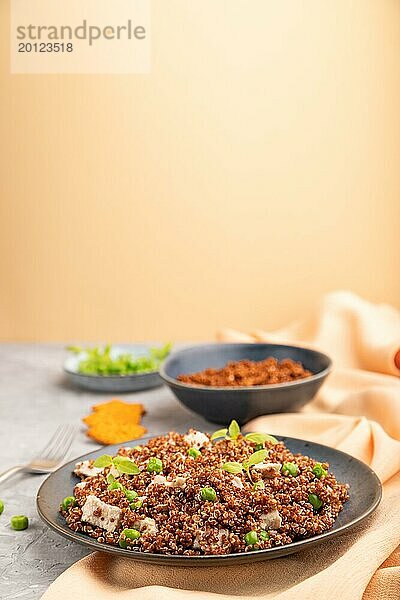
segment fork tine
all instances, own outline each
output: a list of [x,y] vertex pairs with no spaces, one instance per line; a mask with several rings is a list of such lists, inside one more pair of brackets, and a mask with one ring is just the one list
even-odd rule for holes
[[65,430],[63,435],[59,441],[58,445],[53,450],[51,456],[52,460],[56,461],[60,461],[64,458],[72,443],[75,433],[73,429],[69,425]]
[[59,447],[58,452],[58,457],[56,452],[55,460],[60,459],[58,460],[63,460],[67,454],[70,448],[76,433],[76,428],[72,427],[74,426],[69,426],[66,435],[63,440]]
[[68,425],[64,425],[60,427],[59,434],[51,446],[48,450],[47,455],[50,458],[54,453],[58,451],[59,446],[62,445],[68,430]]
[[54,440],[53,444],[48,448],[46,456],[42,456],[45,460],[57,462],[62,460],[68,451],[71,445],[75,435],[76,430],[73,426],[69,425],[65,425],[60,428],[60,432]]
[[37,457],[40,457],[47,458],[48,453],[49,453],[54,445],[56,445],[59,438],[62,433],[63,429],[62,425],[58,426],[53,435],[49,440],[45,446],[37,453]]

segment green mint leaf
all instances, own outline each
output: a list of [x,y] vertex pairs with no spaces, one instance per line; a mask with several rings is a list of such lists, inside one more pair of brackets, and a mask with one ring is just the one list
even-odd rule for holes
[[216,439],[225,437],[228,431],[226,428],[215,431],[211,436],[210,439],[211,441]]
[[113,459],[113,463],[119,472],[126,474],[138,474],[139,470],[138,466],[132,460],[127,457],[121,456],[117,456]]
[[232,420],[232,421],[229,426],[228,431],[229,436],[232,440],[236,440],[238,437],[240,433],[240,428],[236,420]]
[[279,442],[278,441],[274,436],[268,434],[262,433],[250,433],[245,436],[246,439],[255,443],[256,444],[263,444],[267,441],[275,445]]
[[278,444],[279,442],[279,440],[273,436],[268,434],[266,434],[266,438],[265,441],[267,441],[274,445]]
[[248,460],[243,463],[244,464],[246,468],[264,461],[265,459],[268,455],[268,450],[259,450],[251,455]]
[[112,456],[105,454],[95,459],[93,466],[97,468],[104,468],[110,466],[111,466],[113,461]]
[[268,434],[258,433],[251,433],[245,435],[245,439],[246,439],[253,442],[258,445],[258,444],[262,444],[263,445],[266,439],[267,435]]
[[243,466],[241,463],[237,462],[227,462],[222,465],[223,470],[229,473],[235,474],[239,473],[243,471]]

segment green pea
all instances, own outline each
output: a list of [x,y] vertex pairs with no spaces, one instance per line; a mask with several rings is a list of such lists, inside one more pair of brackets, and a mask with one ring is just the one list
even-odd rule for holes
[[283,475],[290,475],[295,477],[299,472],[299,469],[297,465],[291,462],[287,462],[282,465],[282,469],[281,470]]
[[253,490],[257,491],[258,490],[264,490],[265,488],[265,484],[263,480],[259,480],[253,484]]
[[201,496],[202,500],[209,501],[216,501],[217,497],[215,490],[211,487],[205,487],[201,489]]
[[139,499],[135,501],[130,503],[130,507],[132,510],[136,510],[140,508],[143,504],[143,500],[141,499]]
[[162,471],[163,467],[162,461],[160,459],[156,458],[151,458],[148,463],[146,471],[152,473],[152,472],[159,473]]
[[64,510],[68,510],[69,508],[74,506],[76,505],[76,501],[75,497],[71,496],[69,496],[64,498],[61,504],[61,508]]
[[323,467],[321,463],[316,463],[312,470],[313,474],[319,479],[320,479],[327,476],[328,472]]
[[261,540],[266,541],[270,539],[270,536],[268,532],[264,530],[261,530],[259,535],[260,535]]
[[138,494],[137,492],[133,490],[130,490],[124,489],[125,495],[128,501],[131,502],[136,498],[137,498]]
[[12,516],[10,522],[11,528],[18,531],[27,529],[29,524],[29,522],[28,517],[27,517],[23,515],[19,515],[17,516]]
[[121,535],[119,541],[119,546],[124,549],[128,548],[127,547],[127,544],[126,539],[135,540],[140,538],[140,533],[138,530],[134,529],[124,529],[121,533]]
[[190,457],[194,459],[199,458],[197,457],[201,456],[201,452],[197,449],[193,447],[189,449],[188,452],[187,452]]
[[0,516],[3,513],[4,509],[4,503],[1,499],[0,501]]
[[264,444],[257,444],[255,447],[255,451],[258,451],[264,449]]
[[258,541],[258,536],[256,531],[250,531],[244,536],[244,540],[247,546],[254,546]]
[[309,494],[308,499],[308,500],[313,507],[317,512],[323,505],[323,501],[315,494]]
[[120,483],[118,481],[114,481],[109,484],[107,489],[110,491],[118,489],[124,490],[124,486]]

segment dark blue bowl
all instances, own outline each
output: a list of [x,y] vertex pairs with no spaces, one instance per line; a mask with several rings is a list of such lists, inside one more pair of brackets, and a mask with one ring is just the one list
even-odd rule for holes
[[[330,358],[324,354],[313,350],[294,346],[260,343],[230,343],[200,345],[173,352],[163,364],[160,370],[160,376],[184,405],[214,423],[225,424],[234,419],[243,424],[258,416],[273,413],[296,411],[312,400],[330,371],[332,363]],[[310,377],[286,383],[244,387],[216,387],[192,385],[177,380],[178,375],[193,373],[209,368],[222,368],[227,362],[247,359],[258,362],[268,357],[274,357],[280,360],[288,358],[301,362],[304,367],[314,373]]]

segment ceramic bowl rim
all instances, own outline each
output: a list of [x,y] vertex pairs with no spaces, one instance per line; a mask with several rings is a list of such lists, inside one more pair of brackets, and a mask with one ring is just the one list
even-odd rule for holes
[[[220,343],[189,346],[171,353],[161,365],[159,371],[159,375],[167,384],[184,389],[202,392],[212,392],[222,391],[236,393],[249,391],[258,392],[298,387],[307,383],[315,382],[325,378],[331,372],[333,363],[331,358],[327,355],[319,351],[309,348],[287,344],[239,342],[240,343]],[[235,346],[256,346],[257,344],[267,346],[279,346],[299,350],[303,350],[322,356],[327,362],[327,367],[311,376],[290,382],[286,382],[275,384],[268,384],[252,386],[208,386],[185,383],[179,381],[166,373],[166,365],[178,355],[191,350],[204,348],[205,349],[212,348],[216,346],[230,347]]]
[[70,370],[63,366],[63,371],[69,375],[77,376],[79,377],[91,379],[98,379],[102,381],[111,380],[119,380],[132,378],[132,379],[140,377],[147,377],[145,376],[160,374],[159,370],[152,371],[148,371],[141,373],[135,373],[123,375],[109,375],[89,374],[81,373],[78,371],[74,371]]

